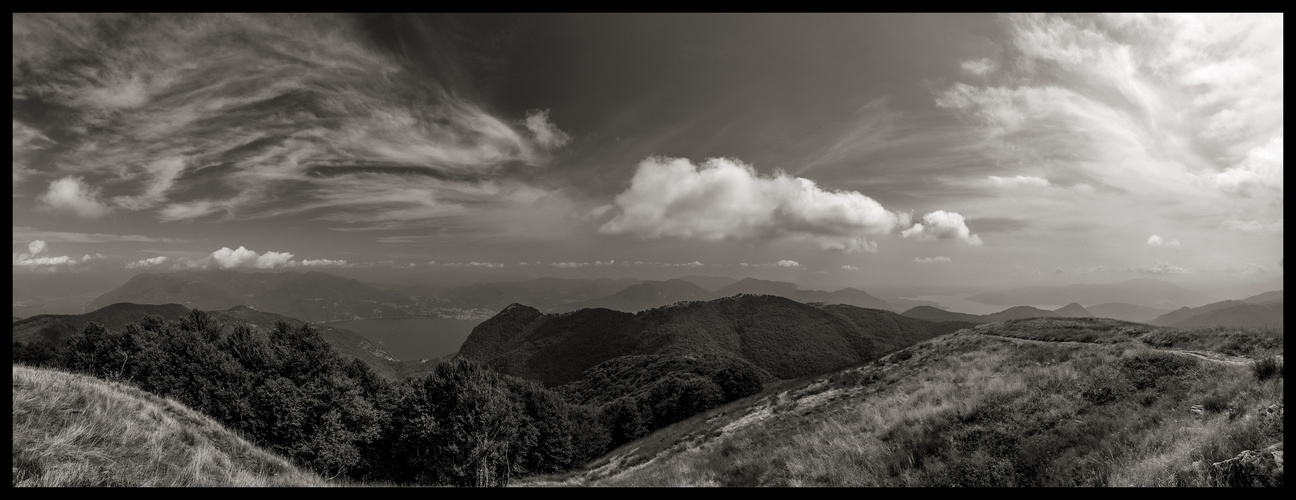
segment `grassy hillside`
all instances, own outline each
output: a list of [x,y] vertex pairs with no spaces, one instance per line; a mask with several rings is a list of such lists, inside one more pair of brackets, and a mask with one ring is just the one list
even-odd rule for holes
[[[1162,329],[1112,320],[1067,318],[1022,320],[979,326],[918,344],[868,364],[817,377],[783,382],[755,395],[710,410],[621,447],[576,474],[533,478],[525,484],[620,486],[1282,486],[1282,330]],[[1277,475],[1261,474],[1230,461],[1246,451],[1258,463],[1277,464]],[[1236,344],[1235,353],[1265,357],[1260,361],[1206,349]]]
[[206,416],[172,400],[162,398],[127,385],[59,371],[13,365],[13,487],[125,486],[129,487],[182,486],[322,486],[330,484],[321,477],[302,470],[282,458],[254,446]]

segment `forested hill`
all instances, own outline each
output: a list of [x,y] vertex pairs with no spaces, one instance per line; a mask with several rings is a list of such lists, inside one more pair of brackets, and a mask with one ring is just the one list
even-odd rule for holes
[[937,323],[902,317],[892,312],[839,305],[818,307],[771,295],[740,295],[704,302],[686,302],[632,314],[602,309],[588,309],[562,314],[543,314],[533,308],[514,304],[473,330],[458,353],[462,357],[485,362],[502,372],[539,381],[550,387],[577,381],[588,368],[623,355],[719,355],[742,359],[776,379],[798,378],[873,359],[891,350],[971,325],[967,323]]
[[[164,322],[176,321],[190,315],[190,309],[178,304],[153,305],[149,304],[117,303],[80,315],[39,315],[13,323],[13,347],[16,351],[36,349],[57,351],[63,349],[67,339],[80,332],[93,322],[108,330],[121,331],[128,325],[141,322],[146,316],[153,316]],[[316,329],[321,337],[343,357],[360,360],[376,373],[390,380],[398,378],[393,358],[376,345],[355,332],[320,324]],[[302,320],[240,306],[235,306],[229,309],[206,312],[214,322],[231,327],[245,325],[263,332],[273,329],[278,322],[284,322],[295,328],[305,324]]]

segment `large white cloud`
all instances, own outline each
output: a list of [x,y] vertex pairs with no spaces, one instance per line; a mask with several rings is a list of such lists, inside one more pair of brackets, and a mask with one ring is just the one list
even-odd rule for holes
[[972,234],[963,216],[958,213],[939,210],[924,215],[921,221],[902,231],[901,235],[905,238],[926,239],[951,239],[964,242],[973,245],[982,245],[982,240],[978,235]]
[[85,184],[81,178],[69,176],[52,182],[47,191],[38,198],[41,207],[49,210],[70,212],[85,218],[96,218],[104,216],[112,211],[111,207],[99,200],[98,191]]
[[213,252],[209,258],[221,268],[251,267],[267,269],[296,266],[297,262],[292,260],[293,254],[284,252],[268,251],[262,255],[241,246],[237,249],[232,249],[225,247]]
[[736,160],[715,157],[696,166],[687,159],[653,157],[641,162],[629,188],[615,198],[616,215],[598,229],[602,234],[632,234],[647,238],[669,237],[712,241],[727,240],[766,240],[779,238],[816,241],[825,249],[844,251],[874,251],[877,244],[865,238],[889,233],[901,223],[901,216],[884,208],[880,203],[858,192],[825,190],[809,179],[793,177],[780,171],[771,176],[760,176],[752,167]]

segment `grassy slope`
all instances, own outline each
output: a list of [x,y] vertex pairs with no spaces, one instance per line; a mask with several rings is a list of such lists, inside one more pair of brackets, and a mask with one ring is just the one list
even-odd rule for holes
[[13,486],[59,487],[74,486],[325,486],[325,480],[251,444],[209,418],[178,403],[125,385],[63,372],[14,365],[13,370]]
[[[712,485],[751,486],[819,485],[914,486],[1213,486],[1224,480],[1209,466],[1249,449],[1260,449],[1283,442],[1282,420],[1264,416],[1263,409],[1283,402],[1283,377],[1258,381],[1244,357],[1282,354],[1282,329],[1235,331],[1216,329],[1185,331],[1166,330],[1111,320],[1033,319],[978,327],[927,341],[872,363],[824,376],[780,383],[762,393],[701,414],[617,449],[580,473],[522,481],[532,485],[659,486]],[[1208,351],[1228,345],[1231,356]]]

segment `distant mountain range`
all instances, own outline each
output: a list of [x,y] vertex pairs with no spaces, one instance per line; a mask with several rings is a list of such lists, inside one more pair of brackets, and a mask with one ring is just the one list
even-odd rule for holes
[[1073,317],[1089,318],[1096,315],[1077,303],[1072,303],[1053,311],[1046,310],[1028,306],[1015,306],[996,313],[980,315],[952,312],[929,306],[919,306],[903,312],[903,316],[932,321],[958,321],[981,324],[1028,318]]
[[1211,296],[1164,281],[1150,278],[1141,278],[1122,282],[1102,284],[1077,284],[1062,286],[1033,286],[998,292],[981,293],[970,296],[966,300],[995,305],[1050,304],[1078,303],[1082,304],[1125,303],[1151,308],[1172,309],[1178,307],[1196,307],[1215,301]]
[[755,366],[774,379],[794,378],[874,359],[887,351],[972,325],[968,323],[936,323],[905,317],[892,312],[841,305],[813,306],[771,295],[740,295],[703,302],[680,303],[635,314],[605,309],[587,309],[561,314],[544,314],[535,308],[515,303],[475,328],[461,347],[458,356],[485,362],[501,372],[556,386],[580,379],[585,370],[616,357],[635,355],[717,355],[738,358]]
[[1149,323],[1160,326],[1189,327],[1214,327],[1218,326],[1239,327],[1263,327],[1283,324],[1283,297],[1282,290],[1267,292],[1240,300],[1229,300],[1217,302],[1194,308],[1184,307],[1155,318]]
[[252,273],[219,270],[158,274],[146,273],[135,276],[125,284],[91,301],[86,308],[93,310],[112,304],[126,302],[141,304],[179,303],[187,307],[205,310],[223,310],[240,305],[275,313],[313,323],[379,317],[412,317],[409,307],[415,304],[410,297],[355,280],[320,272]]

